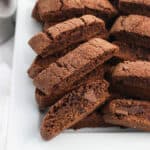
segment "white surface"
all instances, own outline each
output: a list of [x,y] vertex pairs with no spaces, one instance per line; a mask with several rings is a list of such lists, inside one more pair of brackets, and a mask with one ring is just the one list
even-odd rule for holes
[[4,150],[4,146],[6,138],[7,123],[8,113],[8,105],[10,98],[10,90],[11,72],[12,55],[13,53],[13,38],[10,39],[10,40],[0,45],[0,78],[0,111],[0,150]]
[[[48,142],[42,141],[39,130],[40,122],[40,115],[37,108],[36,103],[34,99],[34,88],[31,81],[28,77],[26,72],[32,61],[35,55],[32,51],[27,44],[27,42],[32,35],[41,30],[39,25],[31,18],[31,10],[33,6],[33,3],[30,3],[23,0],[19,0],[19,5],[18,7],[16,32],[15,41],[14,59],[13,63],[14,67],[13,69],[12,86],[12,92],[9,110],[8,134],[6,146],[7,150],[51,150],[49,149],[56,150],[78,150],[82,149],[91,150],[97,150],[99,149],[106,150],[110,149],[121,150],[131,149],[131,146],[133,149],[140,150],[146,148],[148,149],[150,146],[149,140],[150,136],[148,133],[134,133],[136,132],[128,133],[130,132],[124,133],[105,133],[99,131],[105,131],[102,129],[94,129],[98,132],[91,132],[91,130],[86,130],[86,133],[82,133],[76,132],[74,133],[70,132],[62,134],[58,136],[54,139]],[[87,131],[90,131],[88,134]]]

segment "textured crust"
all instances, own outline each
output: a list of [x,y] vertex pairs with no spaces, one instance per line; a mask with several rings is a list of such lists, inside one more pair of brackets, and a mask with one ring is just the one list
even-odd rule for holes
[[[105,66],[100,66],[98,67],[94,70],[88,74],[80,80],[74,83],[70,88],[70,90],[74,89],[79,86],[88,82],[92,80],[99,79],[103,79],[104,75],[105,68],[103,67]],[[35,94],[36,99],[39,106],[39,109],[43,111],[48,107],[55,103],[56,102],[57,102],[60,97],[59,96],[55,98],[51,96],[48,96],[42,93],[40,90],[36,89]]]
[[36,14],[38,14],[40,16],[40,20],[33,16],[33,17],[39,21],[48,22],[54,22],[63,21],[67,19],[73,18],[75,16],[80,16],[86,14],[91,14],[104,19],[107,21],[117,15],[117,11],[111,4],[108,0],[98,0],[94,1],[88,0],[39,0],[38,4],[36,4],[37,9]]
[[85,7],[85,14],[91,14],[103,19],[104,20],[107,22],[114,18],[117,14],[118,13],[116,9],[111,4],[108,0],[82,0],[83,3]]
[[104,116],[103,115],[105,122],[116,125],[118,125],[133,128],[140,129],[138,130],[150,131],[150,103],[145,101],[139,101],[128,99],[117,99],[112,101],[105,107]]
[[126,96],[129,96],[142,99],[150,99],[150,62],[142,61],[131,62],[127,61],[128,62],[121,63],[118,65],[116,67],[113,72],[112,77],[113,85],[114,89],[118,91],[122,94]]
[[150,18],[148,17],[137,15],[131,15],[127,16],[123,16],[119,17],[113,26],[110,32],[110,36],[119,41],[124,41],[122,42],[128,43],[134,46],[135,45],[146,48],[150,49],[150,27]]
[[43,32],[46,32],[48,28],[57,24],[61,22],[44,22],[43,28]]
[[150,17],[150,1],[148,0],[119,0],[119,8],[122,13],[127,14],[135,14],[144,15]]
[[29,40],[29,44],[32,48],[37,54],[42,56],[43,57],[47,57],[45,56],[51,55],[57,52],[61,52],[66,48],[73,44],[77,44],[78,43],[89,40],[89,39],[98,35],[102,37],[102,38],[106,38],[107,36],[107,32],[106,30],[104,21],[95,17],[96,16],[86,15],[79,18],[74,18],[58,24],[49,28],[48,28],[46,33],[42,32],[41,32],[37,34]]
[[83,85],[67,94],[51,107],[50,108],[48,112],[45,116],[42,122],[41,129],[41,133],[42,137],[46,140],[48,140],[54,137],[66,129],[69,128],[81,120],[86,117],[106,101],[109,95],[108,92],[108,84],[106,81],[102,80],[95,80],[97,81],[90,82],[84,85]]
[[56,61],[58,57],[56,56],[49,56],[45,58],[43,58],[40,56],[36,56],[35,60],[33,62],[28,70],[28,74],[30,78],[33,78],[37,76],[40,72],[46,68],[52,63]]
[[51,64],[48,68],[44,70],[34,78],[34,83],[37,88],[47,95],[60,95],[64,93],[77,81],[93,70],[97,67],[102,64],[107,60],[114,56],[114,53],[118,51],[118,47],[102,39],[98,38],[95,38],[81,45],[72,51],[68,53],[63,57],[59,58],[56,62]]
[[115,44],[118,46],[119,46],[120,51],[119,49],[118,53],[115,54],[116,57],[122,60],[128,61],[126,60],[130,61],[143,60],[150,61],[150,54],[149,49],[142,48],[134,46],[132,46],[123,42],[116,41],[112,43]]
[[29,77],[33,79],[34,78],[41,72],[45,69],[48,68],[49,65],[54,62],[59,58],[63,56],[68,52],[74,49],[79,45],[82,43],[77,43],[79,44],[72,45],[64,50],[63,49],[62,53],[56,53],[55,55],[51,55],[44,58],[40,56],[36,56],[36,57],[31,65],[28,70],[28,73]]

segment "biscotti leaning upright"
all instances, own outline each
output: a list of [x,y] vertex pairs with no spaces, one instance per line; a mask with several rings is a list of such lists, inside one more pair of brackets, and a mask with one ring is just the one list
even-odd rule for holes
[[127,61],[123,63],[121,63],[115,67],[112,74],[113,88],[120,93],[125,96],[127,96],[135,98],[149,100],[150,98],[150,62],[144,61],[139,61],[131,62]]
[[[103,65],[101,65],[96,68],[96,69],[89,73],[78,81],[77,82],[73,82],[75,83],[71,86],[70,86],[68,90],[71,90],[75,88],[80,85],[84,84],[90,81],[91,80],[99,79],[103,79],[104,77],[104,75],[105,69]],[[35,97],[40,110],[44,111],[47,108],[54,104],[59,99],[59,95],[58,97],[53,97],[50,95],[46,95],[38,89],[36,89],[35,93]]]
[[150,17],[150,0],[119,0],[119,5],[118,3],[120,11],[125,14],[137,14],[146,16]]
[[102,80],[95,80],[97,81],[92,81],[83,85],[82,85],[76,89],[70,92],[63,97],[56,103],[52,106],[51,106],[49,110],[45,116],[42,122],[41,129],[41,133],[42,137],[46,140],[48,140],[54,137],[59,134],[64,130],[71,127],[72,126],[81,120],[85,118],[97,108],[103,104],[106,101],[109,96],[108,89],[108,84],[106,81]]
[[47,68],[50,64],[54,62],[59,58],[63,56],[68,52],[76,48],[79,44],[79,43],[75,45],[72,45],[68,47],[63,50],[61,51],[63,52],[59,52],[53,55],[49,55],[46,57],[44,57],[44,58],[39,55],[37,56],[36,57],[33,61],[31,65],[28,70],[28,74],[30,78],[33,78],[37,76],[37,74],[38,74],[43,70]]
[[28,74],[30,78],[34,78],[35,77],[43,70],[48,67],[51,63],[55,62],[58,58],[57,56],[50,56],[52,55],[48,56],[45,58],[40,57],[42,56],[36,56],[36,57],[28,70]]
[[142,100],[142,101],[130,99],[117,99],[113,100],[105,106],[104,110],[104,114],[103,119],[104,117],[105,122],[116,125],[138,129],[144,131],[150,131],[150,102]]
[[117,11],[111,4],[108,0],[67,0],[38,0],[33,10],[32,16],[38,21],[43,22],[55,22],[62,21],[75,17],[79,17],[85,14],[91,14],[104,19],[107,21],[117,15]]
[[110,32],[110,36],[114,39],[120,41],[122,41],[129,44],[145,48],[150,48],[150,17],[143,16],[137,15],[130,15],[128,16],[121,16],[117,19],[112,28]]
[[102,64],[107,60],[114,56],[115,53],[119,50],[118,47],[102,39],[98,38],[94,38],[83,44],[82,44],[78,47],[72,51],[68,53],[63,57],[59,58],[55,63],[50,64],[48,68],[44,70],[40,73],[34,78],[34,83],[37,88],[47,95],[54,97],[57,95],[60,95],[64,93],[69,90],[72,85],[97,67]]
[[35,52],[43,57],[54,54],[54,53],[61,52],[70,46],[75,45],[78,43],[86,41],[93,37],[98,36],[102,38],[106,38],[107,36],[107,31],[105,27],[105,24],[103,20],[90,15],[86,15],[79,18],[74,18],[58,24],[47,29],[47,32],[40,32],[30,39],[29,44]]

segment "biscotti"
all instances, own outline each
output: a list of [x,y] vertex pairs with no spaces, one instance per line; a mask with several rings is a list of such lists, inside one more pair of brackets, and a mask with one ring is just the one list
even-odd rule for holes
[[54,137],[59,134],[64,130],[71,127],[72,126],[78,122],[86,117],[106,101],[109,95],[108,92],[108,84],[106,81],[102,80],[95,80],[97,81],[90,82],[84,85],[83,85],[67,94],[58,101],[57,103],[50,107],[49,111],[48,111],[43,120],[41,126],[41,133],[42,137],[46,140],[48,140]]
[[106,38],[107,36],[107,32],[105,26],[105,24],[103,20],[99,19],[94,16],[88,15],[86,15],[79,18],[74,18],[58,24],[49,28],[48,28],[46,33],[42,32],[39,33],[30,39],[29,44],[35,52],[43,57],[54,54],[55,53],[62,52],[63,50],[71,45],[73,45],[87,40],[98,35],[102,37],[102,38]]
[[115,8],[118,8],[118,4],[119,0],[109,0]]
[[115,18],[114,17],[119,13],[117,11],[113,6],[108,0],[81,0],[85,7],[85,14],[91,14],[103,19],[104,20],[107,22],[111,22],[109,21]]
[[150,0],[119,0],[119,8],[122,13],[127,14],[136,14],[148,16],[150,17]]
[[139,130],[146,131],[150,131],[150,103],[146,101],[140,101],[129,99],[118,99],[111,101],[106,107],[104,113],[104,121],[111,124],[123,126],[133,128],[135,128]]
[[78,47],[72,51],[68,53],[63,57],[59,58],[55,63],[50,64],[48,68],[47,68],[37,75],[34,79],[34,85],[44,93],[48,95],[56,97],[53,95],[60,95],[68,91],[73,84],[80,79],[100,65],[104,63],[105,61],[109,59],[118,51],[118,47],[102,39],[98,38],[94,38],[83,44],[82,44]]
[[40,56],[36,56],[36,57],[31,65],[28,70],[28,74],[30,78],[34,78],[35,77],[42,71],[47,68],[50,64],[54,62],[59,58],[63,56],[68,52],[74,49],[79,45],[81,44],[76,44],[78,45],[72,45],[67,48],[66,49],[61,52],[63,53],[57,53],[54,55],[50,55],[44,58]]
[[46,32],[48,28],[57,24],[61,22],[45,22],[43,25],[43,31]]
[[89,115],[85,118],[77,123],[70,128],[77,130],[75,129],[87,128],[91,128],[106,127],[110,125],[108,123],[107,125],[104,121],[103,117],[101,113],[97,111],[94,111],[93,113]]
[[139,61],[133,62],[126,61],[126,62],[120,64],[116,66],[112,74],[112,78],[113,84],[114,89],[121,93],[122,94],[126,96],[133,97],[133,98],[148,99],[149,101],[150,97],[150,62],[143,61]]
[[120,47],[118,48],[120,49],[115,55],[115,57],[119,58],[119,59],[127,61],[127,60],[130,61],[143,60],[150,61],[150,53],[149,49],[139,47],[130,45],[126,43],[117,41],[114,41],[113,44],[115,44]]
[[38,12],[38,0],[35,4],[35,5],[32,11],[32,17],[36,19],[37,21],[41,22],[41,19]]
[[28,70],[28,74],[30,78],[34,78],[35,77],[43,70],[48,67],[51,63],[55,62],[58,58],[57,56],[49,56],[45,58],[40,57],[42,56],[37,56],[33,62]]
[[79,1],[73,0],[39,0],[37,4],[35,5],[33,13],[36,9],[36,15],[37,13],[40,18],[40,20],[35,17],[34,17],[35,15],[32,16],[39,21],[43,22],[47,22],[47,21],[51,22],[55,22],[62,21],[78,16],[78,17],[85,14],[91,14],[104,19],[107,21],[112,18],[117,14],[117,11],[111,4],[108,0],[77,0]]
[[150,18],[145,16],[135,15],[130,15],[128,16],[123,16],[119,17],[115,23],[114,24],[110,32],[110,36],[116,40],[126,42],[124,43],[129,43],[129,44],[145,48],[150,48]]
[[[60,97],[61,96],[55,96],[55,97],[53,96],[52,98],[51,94],[49,97],[49,95],[45,95],[44,93],[37,89],[36,88],[35,93],[36,100],[40,110],[43,111],[48,107],[55,103],[56,102],[57,102]],[[80,79],[80,80],[76,82],[71,86],[70,87],[69,91],[70,90],[75,89],[75,88],[92,80],[99,79],[103,79],[105,70],[104,66],[98,66],[97,68],[88,74],[84,77]]]

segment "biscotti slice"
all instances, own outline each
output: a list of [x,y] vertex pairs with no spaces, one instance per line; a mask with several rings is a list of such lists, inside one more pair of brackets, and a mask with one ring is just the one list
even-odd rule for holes
[[104,103],[107,99],[109,95],[108,92],[108,84],[106,81],[102,80],[95,80],[97,81],[90,82],[84,85],[83,85],[67,94],[58,101],[57,103],[50,107],[49,111],[48,111],[43,120],[41,126],[41,133],[42,137],[46,140],[50,140],[51,139],[62,132],[64,130],[71,127],[72,126],[89,115],[90,114],[97,108]]
[[93,113],[89,115],[85,118],[77,123],[70,128],[77,130],[75,129],[87,128],[91,128],[106,127],[110,125],[106,123],[105,124],[103,117],[101,113],[97,111],[94,111]]
[[30,39],[29,44],[35,52],[43,57],[50,55],[51,55],[57,52],[61,52],[70,46],[87,40],[98,35],[102,37],[102,38],[106,38],[107,34],[104,21],[95,17],[96,16],[86,15],[79,18],[74,18],[58,24],[49,28],[48,28],[46,33],[42,32],[39,33]]
[[148,16],[150,17],[150,0],[119,0],[119,8],[122,13],[127,14],[137,14],[141,15]]
[[118,53],[115,54],[115,57],[119,58],[119,59],[127,61],[127,60],[131,61],[142,60],[150,61],[150,54],[149,49],[147,49],[135,46],[132,46],[128,44],[123,42],[116,41],[112,43],[115,44],[118,46],[119,46],[120,50],[119,49]]
[[[51,94],[49,97],[49,95],[45,95],[44,93],[37,89],[35,91],[35,97],[40,110],[43,111],[50,106],[57,102],[59,98],[62,98],[60,97],[64,95],[54,97],[54,95],[52,98]],[[70,87],[69,91],[70,90],[75,89],[77,87],[90,81],[91,80],[99,79],[103,79],[104,75],[105,68],[103,67],[105,66],[98,66],[97,68],[88,74],[78,81],[76,82],[71,86]]]
[[139,61],[133,62],[125,61],[127,62],[121,63],[118,65],[116,67],[113,71],[112,76],[113,85],[114,89],[121,93],[122,94],[126,96],[143,99],[150,99],[150,62],[143,61]]
[[149,50],[150,46],[150,17],[143,16],[137,15],[130,15],[128,16],[123,16],[119,17],[115,23],[114,24],[110,32],[110,36],[116,40],[118,41],[122,41],[130,44],[134,46],[135,45],[140,46],[138,47],[148,48]]
[[[38,15],[39,15],[42,22],[54,22],[63,21],[67,19],[74,18],[72,17],[78,16],[78,17],[85,14],[91,14],[104,19],[107,21],[109,19],[113,17],[117,14],[117,11],[111,4],[108,0],[69,0],[39,0],[38,4],[37,5]],[[36,17],[35,18],[36,20]]]
[[104,112],[104,116],[103,117],[105,122],[108,123],[116,125],[118,125],[126,127],[134,128],[145,131],[150,131],[150,102],[144,101],[140,101],[129,99],[118,99],[111,101],[106,107]]
[[39,0],[38,5],[38,13],[40,17],[43,22],[49,21],[53,22],[58,21],[63,21],[67,19],[73,18],[75,16],[80,16],[84,14],[84,6],[81,1],[81,0],[50,0]]
[[78,46],[79,44],[75,45],[72,45],[64,50],[63,51],[62,53],[58,53],[54,55],[50,55],[44,58],[38,55],[37,57],[36,55],[36,57],[31,65],[28,70],[28,74],[30,78],[31,77],[32,79],[37,76],[40,72],[47,68],[50,64],[54,62],[59,58],[63,56],[68,52],[72,50]]
[[114,18],[117,14],[118,13],[116,9],[113,6],[108,0],[81,0],[85,7],[85,14],[91,14],[103,19],[104,20],[107,22]]
[[58,58],[57,56],[49,56],[45,58],[43,58],[40,56],[36,56],[35,60],[33,62],[28,70],[28,74],[30,78],[34,78],[35,77],[43,70],[48,67],[51,63],[55,62]]
[[40,90],[47,95],[51,96],[52,97],[57,95],[61,95],[70,90],[71,86],[76,82],[100,65],[102,64],[109,59],[114,56],[114,52],[115,54],[118,50],[118,47],[102,39],[98,38],[94,38],[83,44],[82,44],[78,47],[64,56],[60,58],[54,63],[50,64],[48,68],[47,68],[37,75],[34,79],[34,85]]

